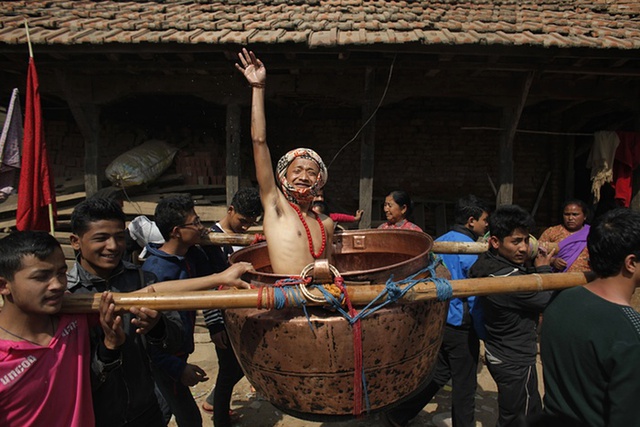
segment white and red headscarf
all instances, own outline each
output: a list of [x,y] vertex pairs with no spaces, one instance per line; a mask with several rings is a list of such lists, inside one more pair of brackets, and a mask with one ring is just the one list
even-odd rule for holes
[[[328,172],[326,167],[320,156],[314,151],[308,148],[297,148],[290,151],[280,158],[277,164],[276,170],[281,186],[283,192],[289,201],[298,204],[301,202],[307,202],[313,200],[314,197],[318,195],[319,190],[323,188],[327,181],[328,177]],[[297,188],[287,181],[286,176],[287,170],[290,165],[296,158],[302,158],[311,160],[318,165],[319,171],[316,182],[310,188]]]

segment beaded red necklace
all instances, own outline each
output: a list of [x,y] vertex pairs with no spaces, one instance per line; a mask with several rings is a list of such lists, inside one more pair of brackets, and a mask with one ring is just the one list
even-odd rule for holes
[[323,253],[325,249],[326,245],[326,235],[324,226],[321,220],[319,215],[314,212],[316,219],[317,220],[321,230],[322,240],[321,247],[318,253],[316,254],[313,247],[313,242],[310,230],[306,221],[299,207],[293,203],[289,203],[294,209],[297,213],[305,229],[307,235],[309,246],[310,253],[314,259],[319,258]]

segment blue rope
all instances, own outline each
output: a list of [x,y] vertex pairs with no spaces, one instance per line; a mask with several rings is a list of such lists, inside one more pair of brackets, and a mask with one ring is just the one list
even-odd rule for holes
[[[433,256],[430,265],[406,278],[397,281],[393,281],[393,276],[390,276],[385,285],[385,289],[362,309],[356,316],[352,317],[341,307],[341,302],[328,292],[320,285],[312,285],[323,294],[326,300],[352,324],[359,320],[368,316],[380,309],[399,300],[418,283],[429,281],[433,282],[436,288],[436,296],[438,301],[445,301],[451,298],[453,294],[453,290],[449,281],[444,278],[436,277],[435,269],[442,261],[440,257]],[[428,272],[431,276],[426,278],[423,277],[416,278]],[[386,293],[386,300],[380,303],[378,302]]]
[[[405,294],[418,283],[428,281],[433,282],[436,288],[436,297],[438,301],[445,301],[451,298],[453,294],[452,286],[446,278],[436,277],[435,269],[442,261],[440,257],[432,256],[431,264],[410,276],[395,282],[392,274],[385,284],[385,289],[363,308],[356,317],[351,317],[342,306],[342,298],[338,299],[325,289],[323,285],[310,285],[309,288],[314,288],[321,292],[328,303],[346,319],[352,324],[359,320],[368,316],[380,309],[403,298]],[[305,297],[303,298],[299,289],[296,285],[300,283],[299,279],[288,278],[282,279],[282,283],[292,284],[274,287],[274,304],[276,309],[281,309],[285,307],[287,300],[292,306],[303,308],[310,323]],[[418,277],[428,272],[431,277]],[[382,302],[377,304],[385,295],[386,299]]]
[[[295,307],[302,308],[310,328],[312,332],[314,329],[313,325],[310,320],[310,316],[308,312],[306,299],[302,295],[300,289],[296,285],[301,284],[301,279],[291,278],[285,278],[278,281],[283,284],[282,286],[273,286],[274,298],[274,308],[279,309],[285,308],[286,302],[289,301],[289,303]],[[283,283],[289,283],[289,285],[285,285]]]

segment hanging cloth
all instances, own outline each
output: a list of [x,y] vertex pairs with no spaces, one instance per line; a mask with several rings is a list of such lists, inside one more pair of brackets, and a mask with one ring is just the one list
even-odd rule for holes
[[592,193],[594,197],[594,204],[600,200],[600,189],[605,183],[609,183],[613,181],[613,167],[616,151],[620,141],[616,133],[611,131],[599,131],[594,134],[594,139],[589,156],[587,160],[586,166],[591,169]]

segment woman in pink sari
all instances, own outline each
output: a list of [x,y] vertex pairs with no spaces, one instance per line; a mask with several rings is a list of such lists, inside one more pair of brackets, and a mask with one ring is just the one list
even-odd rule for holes
[[566,272],[589,271],[589,255],[586,242],[590,227],[586,222],[588,211],[588,206],[581,200],[574,199],[564,203],[563,210],[563,223],[559,225],[548,228],[542,234],[539,239],[540,244],[549,243],[558,243],[558,251],[551,261],[551,265],[554,271],[559,272]]

